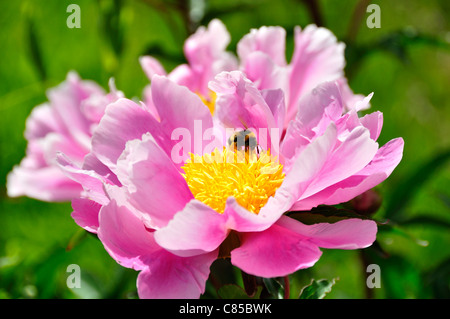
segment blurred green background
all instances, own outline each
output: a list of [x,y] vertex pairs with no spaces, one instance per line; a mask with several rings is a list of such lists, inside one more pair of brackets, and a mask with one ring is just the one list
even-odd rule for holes
[[[138,63],[138,56],[150,54],[159,59],[168,71],[184,61],[182,46],[185,38],[199,26],[217,17],[224,22],[233,38],[228,50],[235,52],[237,41],[252,28],[268,25],[279,25],[287,30],[287,58],[291,57],[293,46],[293,27],[314,23],[328,27],[346,46],[346,73],[353,91],[367,95],[375,91],[370,111],[381,110],[384,114],[384,126],[379,141],[381,145],[400,135],[406,141],[403,160],[388,180],[377,188],[383,199],[383,204],[374,217],[379,220],[389,220],[388,225],[380,226],[376,245],[361,251],[323,250],[323,256],[314,267],[291,276],[291,298],[297,298],[301,289],[313,279],[337,280],[326,298],[450,298],[450,130],[450,2],[446,0],[405,0],[391,1],[323,0],[315,1],[287,0],[225,1],[211,0],[173,1],[151,0],[23,0],[18,1],[0,1],[0,227],[0,298],[136,298],[136,272],[119,266],[106,252],[95,236],[87,235],[72,221],[70,203],[46,203],[26,198],[11,199],[6,196],[6,174],[25,156],[26,142],[23,136],[25,121],[34,106],[46,101],[45,90],[62,82],[69,70],[76,70],[83,79],[95,80],[106,89],[109,77],[113,76],[119,89],[129,97],[141,98],[143,88],[148,82]],[[82,289],[70,289],[66,287],[67,265],[77,263],[82,270]],[[381,288],[367,289],[366,284],[366,265],[375,263],[381,266]],[[369,29],[366,24],[368,3],[377,3],[381,9],[381,29]],[[75,2],[81,7],[81,29],[68,29],[66,7]],[[206,297],[214,297],[214,289],[208,284]],[[71,250],[66,249],[70,242],[77,242]]]

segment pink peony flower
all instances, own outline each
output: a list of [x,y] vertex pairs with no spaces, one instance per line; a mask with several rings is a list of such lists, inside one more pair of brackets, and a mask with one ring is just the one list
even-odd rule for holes
[[[298,111],[283,135],[269,133],[270,146],[280,142],[279,154],[272,154],[271,149],[233,151],[222,132],[228,125],[247,123],[255,128],[271,128],[283,132],[286,114],[282,89],[260,90],[240,72],[221,73],[208,87],[217,94],[216,106],[218,115],[213,118],[208,108],[197,94],[163,76],[153,75],[151,89],[152,104],[158,115],[157,120],[145,104],[139,105],[127,99],[120,99],[109,105],[93,136],[91,158],[98,160],[87,169],[79,167],[61,154],[58,161],[67,174],[82,185],[87,196],[73,201],[74,219],[82,227],[97,234],[108,252],[119,264],[140,271],[137,284],[140,298],[198,298],[204,291],[211,264],[217,257],[230,257],[232,264],[249,274],[264,277],[280,277],[313,265],[321,256],[320,248],[355,249],[367,247],[375,240],[377,229],[375,221],[352,218],[330,223],[305,224],[289,215],[289,211],[309,209],[321,204],[335,204],[347,201],[381,182],[389,176],[402,157],[403,139],[395,139],[380,148],[376,142],[382,126],[382,113],[376,112],[359,118],[356,111],[369,103],[370,96],[359,102],[346,113],[338,82],[327,82],[318,86],[298,100]],[[229,107],[229,117],[222,116],[220,110]],[[180,150],[175,161],[173,149]],[[239,153],[245,160],[235,161]]]
[[64,82],[57,87],[48,91],[49,102],[34,108],[26,123],[25,137],[28,142],[26,157],[21,161],[20,165],[16,166],[8,176],[7,183],[8,195],[12,197],[26,196],[45,201],[68,201],[79,196],[83,188],[64,174],[56,163],[56,152],[63,152],[78,164],[82,163],[86,154],[90,151],[90,142],[93,131],[102,117],[107,104],[114,101],[123,96],[121,92],[117,91],[111,81],[111,93],[106,94],[102,88],[92,81],[82,81],[75,72],[70,72]]
[[[345,44],[337,41],[336,37],[327,29],[313,25],[308,25],[303,30],[297,26],[294,31],[294,51],[290,64],[286,60],[285,45],[286,31],[281,27],[262,27],[258,29],[253,29],[237,43],[237,55],[239,59],[225,49],[230,41],[230,36],[221,20],[213,19],[207,28],[201,27],[190,37],[185,41],[184,50],[188,63],[178,66],[171,72],[167,74],[162,65],[154,57],[146,56],[140,58],[142,67],[149,79],[154,75],[165,75],[176,83],[186,86],[193,92],[198,94],[213,113],[216,95],[209,89],[208,84],[219,72],[239,70],[245,73],[246,77],[254,83],[258,89],[282,89],[286,100],[285,129],[296,114],[299,101],[301,97],[321,83],[328,81],[337,81],[342,96],[345,110],[349,110],[358,101],[362,100],[363,96],[352,92],[344,75],[345,59],[344,54]],[[145,100],[154,115],[158,117],[152,103],[150,85],[145,90]],[[364,109],[370,108],[370,104],[365,104]]]

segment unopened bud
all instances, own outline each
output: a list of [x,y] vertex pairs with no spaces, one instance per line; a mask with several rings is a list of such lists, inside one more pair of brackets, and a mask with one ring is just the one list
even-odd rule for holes
[[380,207],[382,202],[382,198],[377,192],[371,189],[359,195],[350,201],[349,204],[353,210],[359,214],[369,216],[374,214]]

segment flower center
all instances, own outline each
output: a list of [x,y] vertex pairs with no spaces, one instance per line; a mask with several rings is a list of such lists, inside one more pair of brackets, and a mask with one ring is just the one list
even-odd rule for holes
[[241,206],[254,213],[258,214],[260,210],[267,202],[270,197],[274,196],[276,191],[280,186],[284,179],[285,175],[282,170],[283,166],[279,164],[276,158],[270,155],[270,151],[263,151],[258,154],[249,152],[239,151],[235,152],[225,147],[222,151],[216,150],[212,153],[201,156],[192,154],[182,168],[186,174],[182,174],[186,181],[195,198],[222,214],[225,208],[227,198],[234,197]]
[[210,90],[209,92],[209,96],[206,97],[199,93],[197,93],[197,94],[205,105],[207,106],[211,113],[212,114],[214,114],[215,106],[215,104],[217,97],[216,93]]

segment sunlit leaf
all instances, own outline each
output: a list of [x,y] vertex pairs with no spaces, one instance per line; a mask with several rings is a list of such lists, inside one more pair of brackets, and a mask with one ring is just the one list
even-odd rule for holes
[[284,288],[280,282],[275,278],[263,278],[263,282],[266,288],[271,295],[276,299],[283,299],[284,295]]
[[312,279],[311,284],[303,288],[300,294],[299,299],[323,299],[326,295],[326,294],[330,292],[332,288],[335,283],[335,279],[329,280],[324,279],[318,280]]

